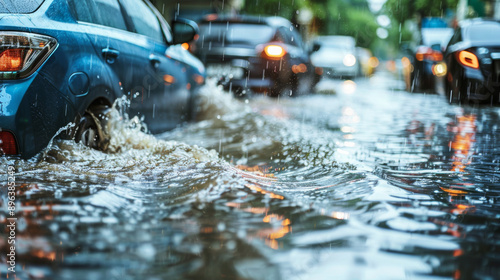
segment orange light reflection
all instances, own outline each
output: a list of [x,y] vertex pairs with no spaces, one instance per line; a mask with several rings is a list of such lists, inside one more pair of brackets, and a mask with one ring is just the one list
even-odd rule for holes
[[279,244],[277,240],[283,237],[292,232],[291,220],[282,215],[272,213],[268,213],[269,208],[250,207],[242,208],[242,205],[239,203],[230,202],[225,205],[231,207],[243,210],[243,211],[260,215],[264,215],[262,222],[271,224],[273,226],[270,228],[265,228],[257,230],[256,236],[266,239],[264,241],[267,246],[275,250],[279,249]]
[[456,126],[452,127],[451,129],[455,134],[453,141],[450,144],[450,148],[454,150],[454,153],[452,157],[453,163],[452,167],[452,171],[464,172],[467,165],[470,165],[473,153],[473,144],[475,143],[476,127],[476,115],[467,115],[458,117]]

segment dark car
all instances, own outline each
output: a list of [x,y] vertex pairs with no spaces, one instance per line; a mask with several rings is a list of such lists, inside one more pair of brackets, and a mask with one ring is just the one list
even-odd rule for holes
[[471,101],[477,102],[498,103],[499,99],[500,89],[500,22],[492,20],[478,19],[472,19],[461,22],[449,43],[445,53],[445,58],[448,69],[445,92],[450,101],[464,103]]
[[441,27],[436,28],[422,28],[421,31],[422,40],[420,45],[416,49],[412,62],[413,70],[411,74],[411,91],[425,91],[433,93],[436,91],[436,78],[446,75],[446,68],[443,59],[443,51],[447,44],[453,34],[453,28]]
[[[197,29],[196,23],[184,20],[173,24],[174,33],[155,8],[146,0],[39,0],[21,1],[7,0],[0,3],[0,154],[15,155],[28,158],[41,151],[61,128],[71,123],[75,124],[74,130],[60,134],[64,137],[73,137],[87,145],[98,148],[105,144],[99,131],[99,121],[117,98],[125,95],[130,101],[129,116],[140,115],[153,133],[173,128],[191,116],[194,95],[204,80],[204,68],[200,61],[177,44],[192,40]],[[176,29],[182,30],[178,35]]]
[[275,97],[281,94],[295,96],[311,93],[314,82],[314,75],[315,71],[310,61],[309,55],[296,28],[286,19],[279,17],[233,16],[209,15],[199,22],[200,36],[196,43],[194,52],[207,66],[207,76],[223,76],[222,83],[225,89],[232,91],[237,95],[242,95],[249,92],[264,93]]

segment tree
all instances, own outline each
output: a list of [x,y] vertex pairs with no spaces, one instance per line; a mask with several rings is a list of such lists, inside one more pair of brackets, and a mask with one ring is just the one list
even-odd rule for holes
[[428,17],[443,17],[447,9],[456,9],[459,0],[388,0],[385,4],[385,11],[395,20],[400,24],[404,24],[407,20],[411,19],[415,19],[419,22],[421,18]]
[[262,15],[276,16],[280,16],[285,18],[290,19],[294,18],[297,11],[302,9],[308,7],[306,0],[246,0],[241,11],[247,14]]
[[242,12],[249,14],[272,15],[281,16],[289,19],[293,22],[299,12],[303,9],[311,10],[314,16],[313,25],[313,31],[321,35],[348,35],[356,38],[359,46],[366,47],[370,47],[376,39],[376,32],[377,26],[374,15],[370,11],[366,0],[246,0]]

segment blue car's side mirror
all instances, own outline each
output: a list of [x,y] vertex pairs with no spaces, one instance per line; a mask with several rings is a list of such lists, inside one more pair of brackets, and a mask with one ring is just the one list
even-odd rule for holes
[[182,18],[178,18],[172,23],[173,37],[173,43],[176,44],[180,44],[192,41],[198,33],[199,32],[198,25],[194,21],[187,19]]

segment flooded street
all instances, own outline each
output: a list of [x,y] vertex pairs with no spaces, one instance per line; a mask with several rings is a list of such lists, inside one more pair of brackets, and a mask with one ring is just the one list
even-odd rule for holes
[[[9,166],[15,167],[17,232],[16,237],[16,279],[397,279],[498,279],[500,271],[500,111],[498,107],[449,105],[443,96],[404,92],[404,83],[388,72],[378,72],[372,77],[350,81],[325,79],[318,84],[315,94],[293,98],[272,98],[257,96],[247,99],[236,99],[210,81],[204,86],[197,121],[170,132],[154,136],[143,133],[145,129],[137,119],[129,120],[115,109],[109,123],[110,151],[105,153],[68,141],[57,140],[40,155],[28,161],[0,158],[0,181],[7,187]],[[1,232],[0,279],[7,279],[7,228]],[[0,220],[7,225],[7,190],[2,187]]]

